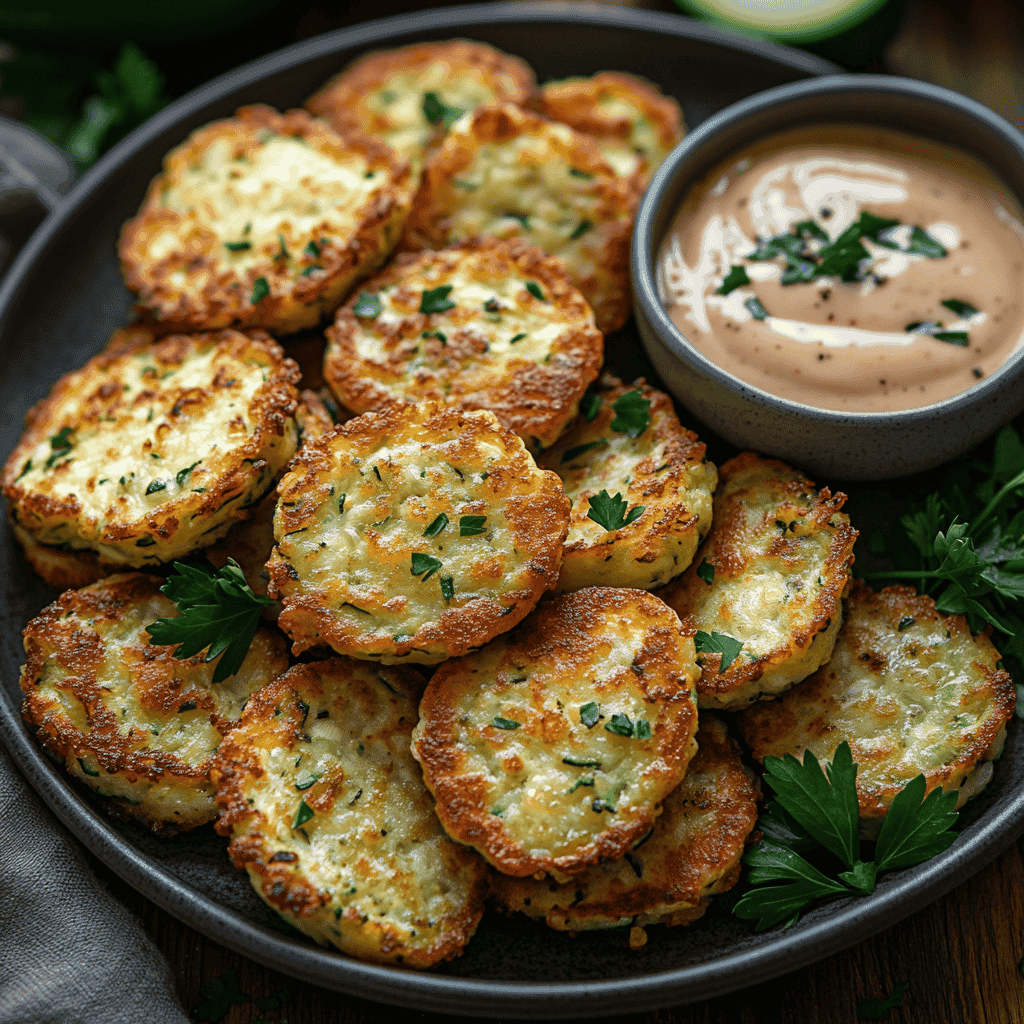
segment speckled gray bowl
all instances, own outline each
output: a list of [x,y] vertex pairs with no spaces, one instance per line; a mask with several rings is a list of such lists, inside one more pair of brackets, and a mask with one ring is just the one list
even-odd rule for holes
[[647,353],[663,381],[695,417],[736,445],[782,458],[825,478],[887,479],[931,468],[967,450],[1024,409],[1024,349],[1019,348],[999,370],[961,395],[918,409],[892,413],[851,413],[822,410],[779,398],[746,383],[717,366],[693,346],[669,318],[658,297],[654,277],[655,255],[690,185],[740,147],[756,139],[799,125],[819,123],[863,123],[897,129],[958,147],[986,162],[1020,199],[1024,196],[1024,134],[985,106],[955,93],[926,83],[884,76],[832,76],[777,87],[736,103],[704,122],[673,151],[654,179],[640,207],[633,239],[632,264],[636,319]]

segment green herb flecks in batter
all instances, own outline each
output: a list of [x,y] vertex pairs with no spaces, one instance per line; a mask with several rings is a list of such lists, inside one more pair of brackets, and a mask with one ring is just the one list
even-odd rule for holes
[[447,298],[453,289],[453,285],[443,285],[436,288],[424,290],[422,294],[419,312],[425,314],[437,314],[445,312],[456,307],[457,303]]
[[449,129],[462,115],[465,111],[463,109],[445,104],[436,91],[429,91],[423,94],[422,111],[425,118],[430,124],[443,126],[445,130]]

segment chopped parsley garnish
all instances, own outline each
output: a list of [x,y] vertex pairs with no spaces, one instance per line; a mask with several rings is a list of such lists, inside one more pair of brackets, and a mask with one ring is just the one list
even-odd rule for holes
[[421,337],[425,339],[433,337],[440,341],[442,345],[446,345],[447,341],[447,336],[439,330],[422,331]]
[[592,809],[596,814],[606,810],[611,813],[616,813],[616,808],[608,801],[601,798],[594,798],[591,805]]
[[411,558],[411,573],[415,576],[422,576],[421,582],[426,580],[441,568],[442,564],[441,560],[433,556],[417,552],[413,552]]
[[295,788],[300,791],[303,791],[313,786],[321,777],[321,773],[315,772],[301,781],[295,783]]
[[193,470],[200,464],[202,460],[198,460],[198,461],[189,466],[178,471],[175,478],[177,486],[181,487],[186,481]]
[[[874,858],[866,862],[860,859],[859,806],[856,785],[857,768],[847,742],[840,743],[825,771],[811,750],[804,751],[802,762],[789,753],[782,758],[764,757],[764,779],[776,794],[758,823],[763,837],[742,860],[753,869],[747,877],[752,887],[733,907],[738,917],[757,920],[757,931],[780,924],[791,925],[806,906],[822,898],[870,895],[878,872],[913,866],[947,849],[957,837],[950,829],[958,816],[953,809],[959,793],[936,787],[925,798],[926,782],[923,774],[911,780],[894,798],[875,843]],[[803,856],[813,852],[816,862],[831,870],[829,875]]]
[[728,273],[724,278],[720,287],[716,289],[716,294],[727,295],[737,288],[750,283],[750,280],[744,267],[737,265],[733,265]]
[[809,235],[821,241],[828,242],[829,238],[828,234],[812,219],[808,219],[800,222],[795,225],[792,230],[793,234],[799,236]]
[[911,233],[909,245],[906,250],[908,253],[919,254],[932,259],[941,258],[948,255],[947,250],[932,236],[918,226],[914,226]]
[[500,311],[501,307],[496,298],[490,297],[483,305],[484,311],[491,313],[496,313]]
[[949,331],[939,331],[932,335],[935,339],[941,341],[965,347],[969,346],[969,336],[967,332]]
[[602,396],[594,392],[587,392],[580,401],[579,410],[587,422],[591,422],[595,419],[603,404],[603,400]]
[[510,340],[509,344],[515,344],[528,336],[525,332],[520,332],[513,336]]
[[482,534],[486,532],[485,521],[486,523],[486,515],[468,515],[460,517],[460,537],[473,536]]
[[93,777],[99,777],[100,774],[99,770],[88,767],[85,761],[81,758],[76,758],[79,764],[83,773],[88,776]]
[[576,226],[569,236],[569,240],[576,240],[593,228],[593,222],[589,220],[584,219]]
[[694,636],[696,651],[704,653],[720,653],[722,657],[718,672],[726,671],[741,651],[743,643],[728,635],[712,631],[711,633],[698,630]]
[[239,241],[235,242],[225,242],[224,244],[226,249],[233,252],[240,251],[245,251],[252,248],[251,242],[247,241]]
[[28,459],[24,464],[21,471],[15,479],[16,481],[19,480],[29,472],[32,468],[33,463],[31,459]]
[[755,320],[764,321],[769,315],[760,300],[755,297],[751,297],[744,302],[744,306],[750,314]]
[[521,723],[513,720],[498,716],[493,719],[494,726],[503,730],[513,730],[521,727]]
[[971,304],[961,300],[955,299],[942,300],[940,304],[954,313],[957,317],[971,317],[977,315],[980,311]]
[[423,533],[423,537],[433,537],[440,533],[449,524],[449,520],[446,514],[442,512],[427,526]]
[[605,730],[624,737],[632,737],[634,733],[634,724],[628,716],[620,713],[612,714],[611,720],[604,725]]
[[278,233],[279,248],[274,257],[275,260],[287,259],[289,255],[283,234]]
[[593,179],[594,175],[579,168],[570,165],[569,170],[569,174],[572,176],[588,180]]
[[55,462],[67,455],[73,449],[73,442],[69,439],[73,432],[73,428],[69,426],[65,426],[55,435],[48,440],[51,448],[51,452],[46,461],[44,469],[51,469]]
[[597,702],[589,702],[579,707],[580,720],[588,729],[593,727],[599,721],[600,715],[599,706]]
[[146,628],[152,645],[178,644],[173,657],[180,659],[192,658],[208,647],[204,661],[208,663],[221,656],[212,676],[213,683],[218,683],[239,671],[252,641],[264,607],[273,603],[270,599],[254,594],[237,563],[230,558],[227,565],[218,570],[174,562],[174,571],[159,590],[177,605],[179,616],[160,618]]
[[251,295],[250,302],[253,305],[257,304],[270,294],[270,287],[266,278],[262,276],[255,278]]
[[455,591],[453,578],[450,576],[442,576],[440,579],[440,587],[443,598],[447,601],[453,600]]
[[645,506],[635,506],[627,513],[628,503],[622,499],[621,493],[617,493],[614,497],[609,496],[607,490],[602,490],[599,494],[590,498],[589,503],[588,518],[609,531],[617,530],[629,525],[638,519],[645,512]]
[[338,500],[338,511],[340,515],[344,513],[346,498],[346,493],[340,493]]
[[436,91],[429,91],[423,94],[422,111],[425,118],[430,124],[443,126],[445,130],[449,129],[454,122],[465,112],[463,109],[445,104]]
[[943,323],[936,321],[915,321],[906,325],[905,332],[916,333],[933,334],[938,330],[943,329]]
[[713,583],[715,574],[715,567],[705,559],[702,560],[696,571],[697,576],[710,586]]
[[580,455],[595,448],[607,446],[609,442],[603,439],[593,441],[584,443],[567,449],[563,454],[561,460],[562,463],[571,462]]
[[304,253],[316,259],[321,256],[321,250],[319,245],[315,241],[311,240],[304,248]]
[[635,725],[635,735],[637,739],[647,739],[651,738],[652,733],[649,721],[645,719],[638,719]]
[[303,800],[301,800],[298,807],[292,827],[293,829],[297,829],[306,823],[314,817],[315,811]]
[[916,620],[913,616],[905,616],[900,619],[897,628],[899,632],[901,632],[915,624]]
[[454,287],[450,285],[443,285],[436,288],[423,290],[419,312],[426,314],[437,314],[445,312],[456,307],[457,303],[447,298]]
[[567,755],[562,758],[563,763],[571,766],[580,767],[587,767],[600,768],[602,763],[598,760],[571,757]]
[[646,430],[650,422],[650,410],[651,402],[639,391],[629,391],[620,396],[613,404],[613,408],[616,414],[609,425],[613,431],[627,433],[629,437],[634,439]]
[[145,495],[150,495],[157,492],[165,490],[167,486],[166,482],[158,479],[153,479],[148,485],[145,491]]
[[594,777],[583,777],[576,781],[570,789],[566,791],[566,795],[570,795],[576,791],[579,787],[593,787],[595,783]]
[[529,280],[525,282],[525,288],[532,296],[540,301],[546,301],[544,293],[539,283],[533,280]]

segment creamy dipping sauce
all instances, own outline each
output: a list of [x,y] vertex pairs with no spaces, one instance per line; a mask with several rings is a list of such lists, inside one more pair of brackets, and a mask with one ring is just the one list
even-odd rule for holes
[[959,394],[996,370],[1024,341],[1024,218],[1012,194],[983,163],[951,147],[887,129],[853,125],[819,125],[782,132],[743,148],[691,188],[658,255],[657,287],[671,318],[688,340],[712,361],[741,380],[780,397],[824,409],[866,412],[916,408]]

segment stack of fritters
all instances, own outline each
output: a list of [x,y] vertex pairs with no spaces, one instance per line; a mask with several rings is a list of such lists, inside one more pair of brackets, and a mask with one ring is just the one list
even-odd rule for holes
[[[834,496],[790,468],[747,452],[718,470],[660,390],[601,374],[605,336],[629,316],[628,244],[639,194],[684,130],[678,105],[641,80],[611,73],[537,86],[527,65],[480,43],[453,41],[363,57],[296,111],[249,107],[199,130],[170,154],[120,241],[122,265],[141,317],[35,407],[2,476],[12,528],[34,570],[66,593],[25,629],[24,714],[48,749],[119,812],[168,833],[213,819],[262,898],[315,940],[368,959],[424,968],[459,954],[478,924],[488,888],[501,906],[573,931],[633,924],[630,945],[643,945],[645,924],[687,925],[738,878],[740,857],[756,822],[757,786],[722,718],[697,709],[743,710],[738,723],[755,757],[810,748],[825,758],[847,737],[862,763],[862,814],[876,821],[910,773],[973,794],[987,781],[1012,707],[1012,688],[990,643],[910,592],[855,590],[842,626],[856,534]],[[220,567],[235,558],[255,592],[274,599],[240,670],[215,684],[212,665],[151,641],[148,626],[178,614],[157,577],[173,560],[205,556]],[[318,326],[329,314],[323,393],[298,392],[299,368],[270,336]]]

